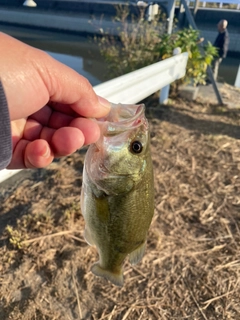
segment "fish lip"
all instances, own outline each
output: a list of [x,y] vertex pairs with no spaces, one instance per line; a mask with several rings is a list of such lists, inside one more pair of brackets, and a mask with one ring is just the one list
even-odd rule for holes
[[[126,125],[130,123],[131,123],[136,120],[143,115],[145,111],[145,107],[144,104],[139,104],[141,105],[137,105],[138,107],[134,116],[133,116],[128,119],[119,121],[117,124],[125,126]],[[139,126],[141,121],[139,121],[139,125],[137,122],[136,126]],[[114,123],[115,125],[115,122]]]
[[[136,106],[136,110],[134,115],[130,116],[128,118],[116,121],[112,121],[108,118],[114,117],[114,113],[119,115],[119,110],[121,111],[121,108],[124,112],[124,108],[128,106],[129,105],[119,104],[112,104],[112,109],[106,118],[98,119],[97,122],[100,127],[104,127],[105,130],[104,130],[107,134],[111,133],[116,134],[116,133],[137,128],[143,124],[147,125],[147,122],[145,116],[145,106],[144,104],[134,105]],[[120,113],[121,116],[121,112]]]

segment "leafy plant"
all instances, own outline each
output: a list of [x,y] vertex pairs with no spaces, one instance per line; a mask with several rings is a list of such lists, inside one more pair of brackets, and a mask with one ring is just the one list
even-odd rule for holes
[[118,37],[113,36],[110,32],[102,37],[95,38],[100,48],[101,53],[107,63],[108,73],[109,77],[119,76],[151,64],[159,60],[159,54],[155,50],[156,45],[161,41],[159,34],[164,33],[166,28],[165,23],[159,22],[159,16],[150,22],[146,21],[145,16],[144,18],[145,10],[143,9],[139,9],[139,14],[137,17],[133,15],[130,16],[128,5],[118,5],[116,8],[117,14],[114,21],[118,26]]
[[6,228],[6,231],[9,237],[9,241],[14,248],[17,249],[21,249],[23,248],[23,244],[22,243],[25,239],[25,237],[21,232],[16,229],[12,229],[14,228],[8,225]]
[[188,52],[189,56],[186,73],[184,78],[176,82],[177,86],[181,83],[191,83],[195,85],[205,83],[207,66],[210,65],[213,59],[217,54],[216,48],[209,42],[201,49],[199,45],[199,31],[195,30],[191,28],[187,29],[179,30],[170,35],[166,33],[166,20],[164,16],[159,14],[150,22],[145,19],[145,9],[139,10],[139,16],[130,16],[128,6],[124,5],[120,5],[116,7],[117,13],[115,20],[118,25],[118,38],[109,33],[104,35],[100,38],[95,39],[100,47],[100,51],[107,64],[108,73],[109,77],[116,77],[154,63],[172,56],[173,49],[177,47],[181,48],[182,52]]
[[209,42],[204,46],[200,49],[199,43],[202,39],[199,39],[199,31],[191,28],[186,28],[170,35],[163,35],[160,42],[158,47],[154,49],[159,52],[161,59],[165,59],[171,57],[174,48],[180,47],[182,52],[188,52],[188,61],[186,71],[186,76],[182,79],[177,82],[180,83],[191,83],[195,85],[200,84],[205,84],[207,66],[210,65],[215,56],[217,56],[217,49]]

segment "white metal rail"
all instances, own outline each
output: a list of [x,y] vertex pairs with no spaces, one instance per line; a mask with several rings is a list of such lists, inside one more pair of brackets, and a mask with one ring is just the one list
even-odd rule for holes
[[135,71],[124,75],[114,79],[103,83],[94,87],[95,92],[105,98],[114,103],[136,103],[149,96],[155,92],[161,89],[165,86],[184,76],[186,71],[186,66],[188,57],[188,53],[183,53]]
[[[103,83],[94,87],[95,92],[114,103],[137,103],[147,97],[178,79],[182,78],[185,74],[188,57],[188,53],[182,53],[138,70]],[[21,170],[5,170],[0,170],[0,183],[6,180]]]
[[[236,5],[236,8],[239,9],[240,9],[240,1],[238,0],[200,0],[199,2],[203,4],[201,5],[205,8],[207,3],[215,3],[220,8],[224,7],[223,6],[223,4],[229,4]],[[189,0],[188,2],[187,0],[188,5],[191,5],[189,4],[196,2],[194,1]],[[235,8],[230,8],[233,9]]]

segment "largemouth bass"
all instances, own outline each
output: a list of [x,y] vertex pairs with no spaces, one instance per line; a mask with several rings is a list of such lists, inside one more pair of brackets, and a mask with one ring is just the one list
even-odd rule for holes
[[145,113],[144,105],[113,105],[110,114],[98,122],[101,130],[101,136],[97,143],[91,145],[86,154],[83,173],[83,181],[81,197],[81,207],[85,222],[84,236],[88,244],[96,246],[99,256],[99,261],[92,266],[91,270],[95,275],[104,277],[117,286],[123,286],[123,266],[124,260],[128,256],[131,264],[136,264],[143,256],[148,232],[154,212],[154,194],[152,162],[150,153],[149,128]]

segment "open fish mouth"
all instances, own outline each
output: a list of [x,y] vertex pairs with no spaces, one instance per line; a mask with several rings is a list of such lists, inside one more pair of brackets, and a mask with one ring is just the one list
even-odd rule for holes
[[131,130],[136,128],[144,124],[147,129],[147,122],[145,116],[145,108],[144,104],[135,105],[131,105],[115,104],[112,103],[111,112],[105,117],[97,120],[98,124],[103,130],[103,135],[115,135],[124,131]]

